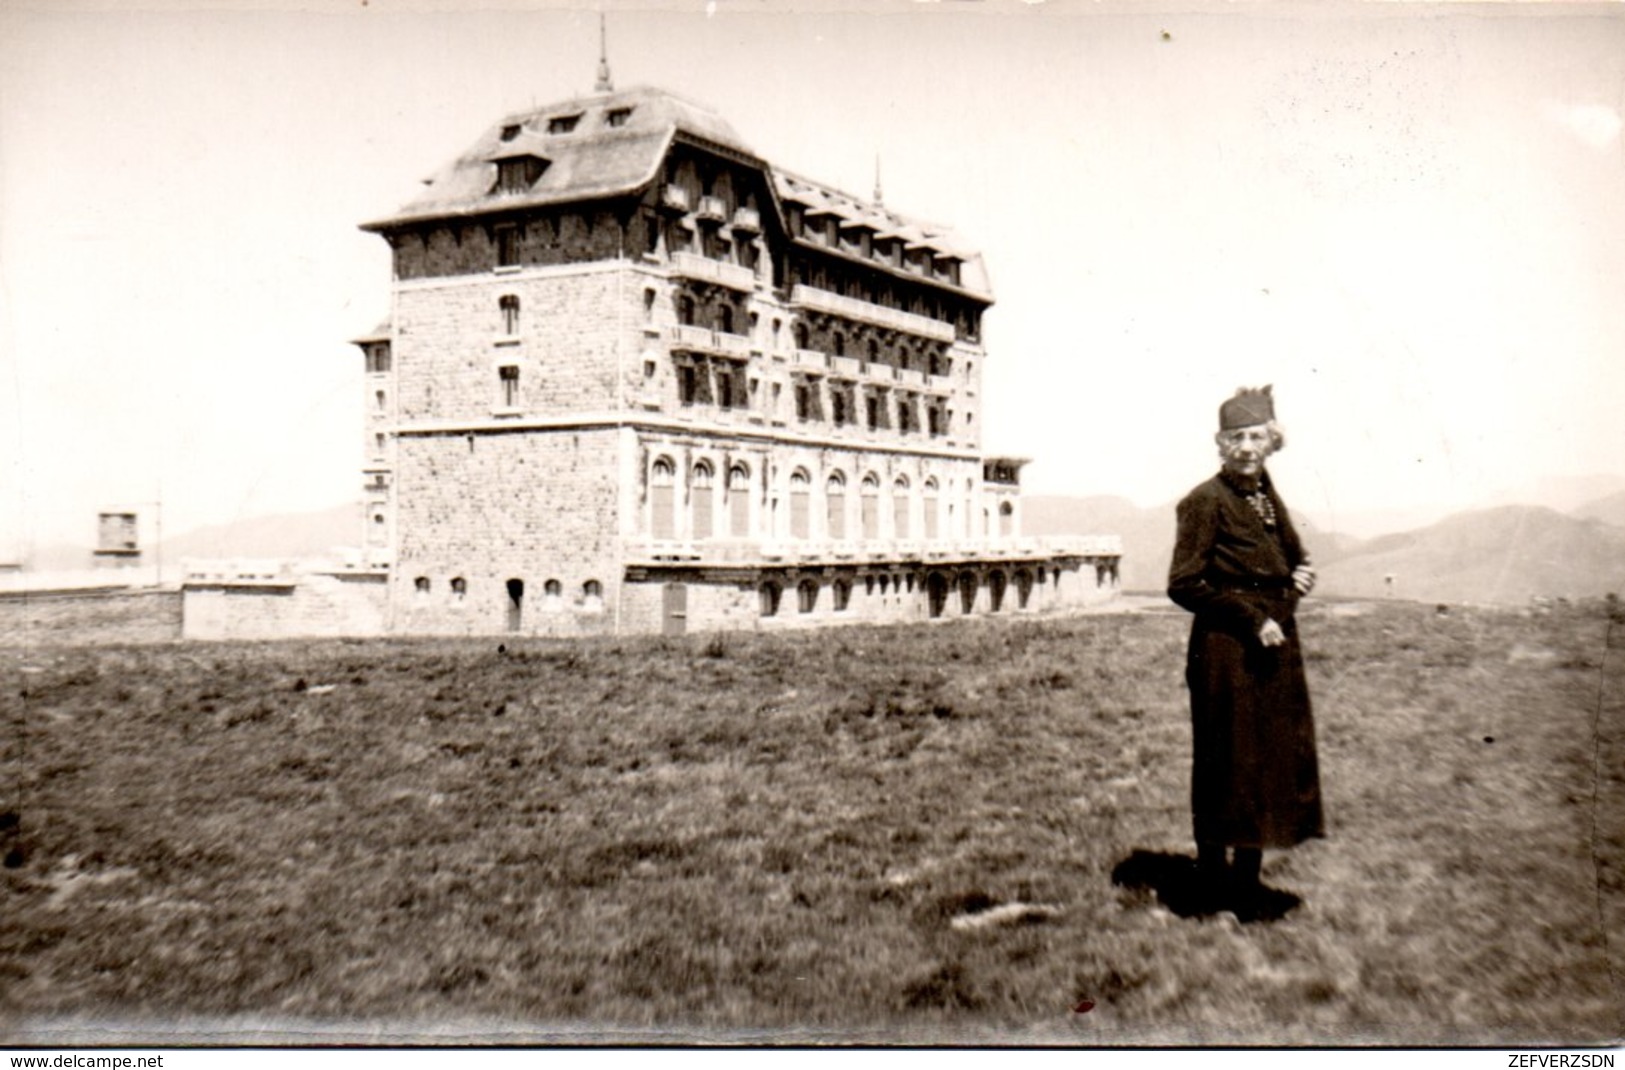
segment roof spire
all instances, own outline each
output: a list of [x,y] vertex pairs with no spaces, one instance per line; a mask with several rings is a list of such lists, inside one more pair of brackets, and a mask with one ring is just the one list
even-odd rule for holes
[[595,85],[595,92],[605,93],[613,91],[613,85],[607,58],[607,50],[604,12],[600,11],[600,58],[597,70],[597,77]]
[[874,203],[878,206],[883,206],[880,154],[877,152],[875,158],[875,172]]

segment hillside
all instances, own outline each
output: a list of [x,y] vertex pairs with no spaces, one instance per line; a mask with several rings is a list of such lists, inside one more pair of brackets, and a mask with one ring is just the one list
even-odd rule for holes
[[165,539],[161,547],[165,561],[178,561],[190,558],[304,558],[329,556],[336,547],[351,546],[359,543],[362,527],[362,512],[359,504],[347,504],[316,512],[260,517],[197,529]]
[[[1157,591],[1164,590],[1175,538],[1175,502],[1144,509],[1121,497],[1107,496],[1076,498],[1057,496],[1032,496],[1024,500],[1023,531],[1028,535],[1113,534],[1121,536],[1124,550],[1121,573],[1123,589],[1133,591]],[[1338,533],[1321,531],[1307,518],[1294,513],[1294,521],[1317,566],[1324,566],[1345,557],[1359,546],[1361,541]]]
[[1524,602],[1535,596],[1598,596],[1625,589],[1625,531],[1596,520],[1577,519],[1542,507],[1513,505],[1455,515],[1429,527],[1369,540],[1344,559],[1322,565],[1319,593],[1349,597],[1393,597],[1444,602],[1505,603]]
[[1592,500],[1573,510],[1572,515],[1581,519],[1594,520],[1620,527],[1625,529],[1625,490],[1604,497]]

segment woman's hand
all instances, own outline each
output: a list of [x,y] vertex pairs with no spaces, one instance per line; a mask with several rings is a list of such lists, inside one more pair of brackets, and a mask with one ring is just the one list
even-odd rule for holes
[[1304,597],[1311,592],[1316,582],[1316,575],[1314,569],[1307,564],[1303,564],[1294,569],[1292,575],[1292,580],[1299,594]]
[[1267,619],[1261,627],[1258,634],[1259,639],[1264,647],[1274,647],[1284,644],[1286,640],[1284,633],[1280,625],[1272,619]]

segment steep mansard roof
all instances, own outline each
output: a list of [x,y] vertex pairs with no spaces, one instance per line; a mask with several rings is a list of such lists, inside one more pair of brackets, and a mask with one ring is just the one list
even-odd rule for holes
[[[391,215],[362,225],[364,230],[381,231],[413,223],[632,194],[656,180],[671,144],[678,135],[738,154],[770,174],[775,196],[840,216],[844,225],[867,226],[882,235],[962,261],[961,288],[985,295],[989,289],[979,254],[962,246],[947,229],[905,218],[884,207],[774,167],[759,159],[726,121],[710,109],[662,90],[641,87],[575,98],[511,115],[488,128],[478,141],[427,181],[425,190]],[[527,156],[546,162],[539,176],[523,192],[496,192],[498,161]]]

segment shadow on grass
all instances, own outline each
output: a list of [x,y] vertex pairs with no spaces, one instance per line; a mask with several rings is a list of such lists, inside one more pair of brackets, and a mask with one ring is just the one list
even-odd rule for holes
[[1182,918],[1198,918],[1230,910],[1242,922],[1276,921],[1301,904],[1301,899],[1295,894],[1261,885],[1247,892],[1239,892],[1223,884],[1203,879],[1198,870],[1195,857],[1136,849],[1114,867],[1111,878],[1114,885],[1129,889],[1150,889],[1166,909]]

